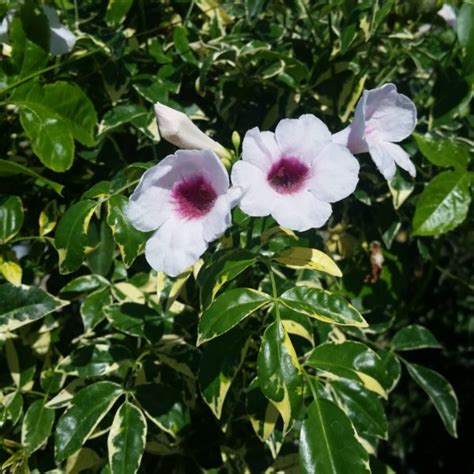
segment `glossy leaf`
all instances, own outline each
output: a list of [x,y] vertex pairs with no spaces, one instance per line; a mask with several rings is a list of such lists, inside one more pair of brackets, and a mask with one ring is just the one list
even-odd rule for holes
[[311,352],[305,364],[316,369],[344,378],[358,382],[365,388],[383,397],[387,396],[384,386],[386,381],[386,374],[380,358],[377,354],[362,343],[351,341],[347,341],[339,344],[330,342],[319,345]]
[[295,287],[281,294],[279,300],[286,306],[296,312],[319,320],[327,323],[360,327],[368,327],[367,323],[360,313],[342,297],[324,290],[318,288],[308,287]]
[[334,276],[341,277],[342,274],[339,268],[333,260],[327,255],[325,253],[318,250],[304,247],[292,247],[278,252],[272,259],[288,268],[317,270]]
[[109,433],[107,442],[109,463],[112,474],[135,474],[138,470],[145,447],[147,428],[147,423],[145,417],[139,408],[126,401],[121,406],[116,413]]
[[17,196],[9,196],[0,200],[0,244],[4,244],[13,238],[19,231],[23,225],[24,215],[23,207],[21,199]]
[[47,440],[50,435],[54,421],[55,415],[54,410],[45,407],[45,401],[41,399],[32,403],[29,407],[23,419],[21,435],[21,444],[25,446],[29,455],[39,449]]
[[414,137],[421,152],[430,162],[438,166],[445,167],[453,166],[456,170],[461,171],[466,169],[469,161],[469,153],[467,149],[461,145],[457,144],[450,139],[442,138],[437,138],[427,135],[414,134]]
[[302,425],[300,436],[300,460],[301,472],[307,474],[319,473],[336,474],[370,474],[368,454],[357,439],[355,431],[348,417],[339,407],[329,400],[321,399],[315,399],[308,409]]
[[267,305],[271,302],[270,296],[256,290],[245,288],[237,288],[228,291],[218,297],[203,313],[199,323],[198,332],[198,340],[197,345],[204,343],[228,331],[256,311]]
[[147,234],[137,231],[130,223],[126,217],[125,212],[128,201],[126,197],[121,195],[114,195],[108,200],[107,207],[108,213],[107,222],[113,232],[113,237],[119,248],[123,261],[128,268],[131,265],[138,254],[147,238]]
[[239,370],[244,360],[247,350],[249,341],[247,333],[236,327],[221,337],[212,341],[204,347],[201,358],[198,378],[202,396],[213,412],[216,417],[220,419],[225,398],[234,378]]
[[437,235],[448,232],[456,227],[465,220],[469,207],[471,199],[469,188],[470,180],[468,173],[462,172],[455,172],[445,171],[436,176],[428,185],[422,193],[417,204],[413,221],[413,235],[428,236]]
[[383,404],[381,400],[372,392],[365,390],[360,390],[359,384],[350,380],[345,379],[335,380],[330,382],[333,389],[335,398],[339,405],[345,412],[351,420],[358,433],[361,437],[376,437],[384,439],[388,439],[388,424]]
[[155,310],[143,304],[131,303],[125,303],[121,304],[113,304],[108,306],[104,306],[103,310],[112,327],[126,334],[137,337],[145,337],[151,341],[155,341],[159,340],[163,332],[163,326],[164,320],[162,316],[158,314]]
[[109,288],[102,288],[88,295],[81,305],[80,310],[81,315],[84,326],[86,332],[92,330],[105,318],[106,314],[104,308],[112,303],[112,299]]
[[110,229],[105,220],[102,220],[100,223],[92,222],[88,230],[87,247],[94,249],[87,253],[86,260],[89,267],[93,273],[104,276],[108,274],[112,265],[115,248],[113,237]]
[[79,293],[92,291],[101,288],[108,286],[109,284],[108,280],[103,277],[99,275],[86,275],[75,278],[65,285],[60,291],[62,293]]
[[302,401],[302,374],[300,364],[290,339],[281,322],[277,321],[269,326],[264,333],[257,361],[257,371],[260,387],[265,396],[273,403],[282,416],[284,423],[284,433],[288,430],[301,409]]
[[12,331],[20,327],[42,318],[48,314],[68,304],[68,302],[59,299],[52,296],[38,287],[29,287],[25,285],[17,286],[8,283],[0,284],[0,332]]
[[446,429],[451,436],[457,437],[456,423],[458,414],[458,403],[456,395],[452,387],[444,377],[432,370],[416,364],[406,363],[406,366],[410,375],[413,379],[427,394],[433,403],[441,418]]
[[136,387],[136,397],[148,418],[159,427],[173,436],[175,436],[190,423],[188,410],[182,399],[182,395],[179,390],[166,384],[156,383],[146,383]]
[[210,265],[199,272],[198,280],[202,287],[201,294],[203,307],[207,307],[214,299],[222,287],[227,283],[233,280],[248,268],[255,264],[256,258],[252,252],[244,249],[235,249],[224,253],[224,255],[215,257]]
[[125,18],[133,3],[133,0],[109,0],[107,7],[106,14],[105,18],[107,25],[114,27],[118,26],[121,23],[125,20]]
[[66,410],[60,418],[56,427],[55,440],[55,457],[57,462],[61,462],[69,456],[79,450],[97,425],[104,417],[123,392],[121,387],[117,384],[112,382],[104,381],[88,386],[80,390],[74,397],[70,408]]
[[96,343],[96,344],[78,348],[60,362],[56,367],[56,371],[63,372],[68,375],[72,375],[85,378],[102,376],[116,371],[124,366],[131,365],[132,361],[132,355],[125,347],[117,344],[102,344]]
[[438,349],[442,347],[433,334],[427,329],[419,325],[410,325],[399,330],[392,339],[392,344],[393,350],[398,351],[418,349],[429,348],[436,348]]
[[78,269],[84,260],[88,229],[90,220],[97,206],[97,202],[90,200],[84,200],[76,203],[65,212],[59,222],[56,230],[55,239],[56,248],[58,252],[60,269],[61,273],[69,273]]

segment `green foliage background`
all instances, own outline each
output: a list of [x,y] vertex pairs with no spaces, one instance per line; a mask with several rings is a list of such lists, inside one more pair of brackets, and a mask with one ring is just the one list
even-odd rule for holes
[[[142,451],[140,472],[313,472],[336,472],[319,452],[303,451],[310,464],[298,460],[300,429],[310,445],[320,439],[322,427],[339,422],[342,432],[332,442],[344,445],[336,458],[342,467],[370,456],[372,472],[388,472],[385,464],[400,472],[473,472],[469,446],[473,383],[472,365],[474,236],[471,200],[474,114],[471,107],[474,75],[474,3],[458,1],[458,27],[454,31],[437,14],[440,2],[381,0],[283,1],[153,0],[68,1],[45,2],[60,11],[61,21],[79,36],[72,53],[57,57],[50,55],[48,21],[35,0],[0,2],[0,17],[16,7],[0,62],[0,296],[1,358],[0,464],[6,472],[46,472],[60,467],[65,472],[135,472]],[[204,266],[173,281],[149,269],[141,249],[147,236],[132,229],[123,215],[127,199],[144,170],[175,149],[159,137],[152,106],[158,101],[184,111],[219,142],[240,153],[232,138],[255,126],[271,130],[280,119],[313,112],[335,132],[348,124],[361,92],[391,81],[418,105],[418,132],[404,144],[418,168],[416,181],[401,172],[387,185],[366,155],[361,157],[360,183],[355,194],[337,205],[327,228],[294,236],[274,232],[271,218],[254,222],[235,210],[233,228],[204,256]],[[282,250],[297,247],[319,248],[334,258],[343,272],[342,279],[309,268],[294,269],[276,258]],[[319,294],[300,293],[293,288],[297,281],[331,290],[338,317],[345,321],[363,316],[370,327],[331,325],[314,316],[315,308],[324,311]],[[277,373],[290,390],[292,428],[281,445],[283,422],[269,401],[279,397],[271,374]],[[289,346],[284,332],[268,315],[273,281],[281,303],[282,320],[294,322]],[[300,380],[299,371],[280,373],[293,345],[309,376],[322,373],[317,386]],[[375,366],[359,370],[379,381],[378,395],[347,369],[360,353]],[[452,384],[461,404],[457,440],[449,436],[423,388],[433,400],[449,434],[456,434],[456,405],[446,380],[422,367],[441,373]],[[371,257],[378,249],[378,241],[385,260],[380,274],[372,274]],[[243,323],[210,342],[217,320],[229,330],[232,318]],[[264,443],[256,434],[266,419],[275,429]],[[354,439],[351,422],[365,443]],[[233,308],[244,297],[249,307]],[[324,370],[337,376],[326,380]]]

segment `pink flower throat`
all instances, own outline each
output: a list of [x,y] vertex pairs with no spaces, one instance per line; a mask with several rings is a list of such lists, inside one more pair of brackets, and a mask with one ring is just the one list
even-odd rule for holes
[[217,194],[211,184],[202,175],[197,175],[185,178],[174,186],[172,193],[172,198],[176,206],[176,210],[180,216],[186,219],[197,219],[206,215],[212,208],[217,198]]
[[272,188],[281,194],[291,194],[301,190],[309,174],[310,170],[308,166],[297,158],[291,157],[283,157],[273,164],[267,176],[267,180]]

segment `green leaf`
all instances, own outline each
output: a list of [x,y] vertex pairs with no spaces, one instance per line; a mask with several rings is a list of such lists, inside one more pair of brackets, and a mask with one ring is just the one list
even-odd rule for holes
[[98,290],[88,295],[80,307],[80,311],[86,333],[92,330],[106,317],[104,309],[106,307],[112,303],[112,298],[110,293],[110,289],[107,287]]
[[112,265],[115,246],[111,230],[104,219],[99,223],[94,221],[88,226],[87,247],[94,249],[87,253],[86,260],[89,267],[93,273],[105,276],[108,274]]
[[256,256],[251,252],[244,249],[235,249],[227,251],[221,256],[216,255],[211,264],[199,272],[198,281],[202,288],[201,295],[202,305],[206,308],[213,300],[222,287],[227,283],[233,280],[244,271],[256,262]]
[[23,224],[24,216],[22,201],[18,196],[8,196],[0,199],[0,244],[4,244],[13,238],[20,230]]
[[169,385],[158,383],[147,383],[136,386],[136,397],[148,418],[160,428],[170,434],[174,437],[184,428],[190,423],[190,419],[188,410],[182,399],[182,395],[179,390]]
[[138,471],[145,448],[147,429],[147,423],[145,417],[139,408],[126,401],[117,411],[109,433],[107,442],[109,463],[112,474],[134,474]]
[[288,268],[317,270],[334,276],[341,277],[342,274],[339,268],[333,260],[327,255],[325,253],[315,249],[303,247],[291,247],[278,252],[272,259]]
[[20,120],[25,132],[30,139],[32,148],[43,164],[54,171],[61,172],[69,169],[72,165],[74,157],[74,138],[87,146],[92,146],[94,142],[94,129],[97,119],[94,107],[88,98],[77,86],[64,82],[58,82],[42,87],[37,84],[22,94],[16,94],[13,101],[20,109]]
[[67,210],[58,223],[55,235],[55,243],[59,257],[60,273],[69,273],[77,270],[81,265],[84,258],[87,239],[87,234],[90,220],[98,204],[96,201],[88,200],[78,202]]
[[451,436],[457,437],[456,422],[458,414],[458,403],[456,395],[451,385],[446,379],[436,372],[432,370],[416,364],[405,363],[409,373],[413,379],[427,394],[433,403],[441,418],[446,429]]
[[469,188],[470,181],[469,174],[465,172],[455,172],[445,171],[436,176],[428,185],[422,193],[417,204],[413,221],[413,235],[426,236],[438,235],[452,230],[465,220],[469,207],[471,199]]
[[85,146],[92,147],[95,143],[94,133],[97,122],[97,115],[93,104],[86,94],[76,85],[70,82],[59,81],[44,86],[44,97],[41,103],[52,109],[61,119],[64,127],[68,128],[76,140]]
[[284,423],[284,432],[287,432],[300,410],[302,403],[302,374],[298,359],[290,339],[279,319],[270,325],[264,333],[257,361],[257,370],[260,387],[263,393],[275,406],[282,416]]
[[30,347],[24,345],[18,342],[15,344],[20,347],[18,351],[12,339],[7,339],[5,342],[5,347],[6,357],[11,376],[15,385],[20,389],[27,391],[33,387],[33,379],[35,375],[36,364]]
[[145,337],[151,341],[156,342],[160,339],[163,333],[163,326],[164,320],[162,316],[158,314],[155,310],[145,305],[134,303],[125,303],[121,304],[113,304],[108,306],[104,306],[103,310],[112,327],[126,334],[137,337]]
[[382,366],[386,374],[386,381],[384,386],[388,392],[390,392],[395,388],[398,383],[401,376],[401,365],[399,359],[395,356],[393,352],[389,351],[379,351],[379,355],[382,361]]
[[41,399],[42,400],[37,400],[30,405],[23,419],[21,434],[21,443],[26,447],[28,454],[31,454],[40,448],[47,440],[50,435],[54,421],[55,415],[54,410],[45,407],[45,400]]
[[296,312],[322,321],[327,323],[350,326],[363,327],[368,327],[367,323],[360,313],[342,297],[324,290],[318,288],[298,286],[284,292],[279,299],[285,306]]
[[132,226],[126,217],[125,213],[128,202],[127,198],[122,195],[112,195],[107,204],[107,222],[113,232],[113,237],[119,248],[123,260],[127,268],[131,265],[139,253],[148,235],[138,231]]
[[247,19],[249,22],[253,22],[264,10],[267,4],[268,0],[245,0],[245,10]]
[[346,414],[336,405],[331,401],[323,399],[315,399],[308,409],[305,420],[303,422],[300,435],[300,462],[301,472],[305,474],[323,473],[328,474],[370,474],[368,454],[357,439],[354,428]]
[[109,0],[107,7],[105,20],[108,26],[116,27],[122,23],[125,19],[128,12],[133,4],[133,0]]
[[220,338],[212,341],[204,347],[200,363],[198,380],[200,385],[202,396],[213,412],[216,417],[220,419],[225,398],[233,380],[240,368],[244,360],[247,350],[249,341],[248,334],[238,327],[236,327]]
[[393,350],[398,351],[418,349],[429,348],[442,348],[442,347],[433,334],[427,329],[419,325],[410,325],[399,330],[393,338],[392,343]]
[[387,439],[388,435],[388,424],[383,404],[381,400],[372,392],[364,390],[360,390],[360,385],[356,382],[345,379],[335,380],[330,382],[337,402],[351,420],[359,435],[368,438],[375,437]]
[[174,30],[173,35],[173,39],[176,50],[184,62],[192,64],[197,64],[197,62],[188,41],[188,30],[183,26],[177,26]]
[[424,156],[432,163],[438,166],[445,167],[453,166],[456,170],[461,171],[466,169],[469,161],[469,152],[464,146],[457,144],[451,139],[437,138],[427,135],[423,136],[418,134],[413,134],[419,149]]
[[472,46],[474,42],[474,4],[469,3],[465,2],[460,9],[458,14],[457,23],[457,32],[459,41],[463,47],[467,48]]
[[122,388],[118,384],[107,381],[102,381],[86,387],[80,390],[74,397],[72,401],[71,406],[60,418],[57,425],[55,435],[55,457],[57,462],[60,463],[69,456],[79,450],[98,424],[105,416],[115,402],[123,392]]
[[19,174],[23,174],[28,175],[36,179],[40,183],[53,189],[58,195],[62,195],[62,191],[64,186],[54,181],[45,178],[40,175],[31,169],[18,163],[11,161],[0,159],[0,177],[5,177],[14,176]]
[[305,363],[308,366],[334,375],[340,377],[355,381],[362,385],[367,389],[383,397],[387,397],[386,391],[384,387],[386,380],[386,374],[380,357],[373,351],[365,345],[361,343],[352,341],[348,341],[338,344],[330,342],[319,345],[312,351]]
[[103,117],[99,129],[99,138],[103,138],[107,134],[119,128],[126,123],[133,123],[148,116],[149,113],[143,106],[134,104],[120,104],[107,112]]
[[75,278],[68,283],[62,288],[61,287],[60,293],[78,293],[87,292],[108,286],[109,286],[108,280],[103,277],[99,275],[86,275]]
[[277,422],[279,418],[279,412],[271,402],[263,395],[257,378],[255,378],[248,387],[247,394],[247,410],[253,429],[260,440],[264,442],[270,439],[275,430]]
[[29,287],[25,285],[17,286],[8,283],[0,284],[0,333],[8,331],[12,331],[20,327],[42,318],[48,314],[68,304],[68,302],[55,298],[43,290],[37,287]]
[[122,367],[131,365],[132,356],[128,349],[123,346],[116,344],[111,344],[95,343],[97,344],[81,347],[75,350],[61,361],[56,367],[56,371],[63,372],[68,375],[77,376],[82,378],[99,377],[117,371]]
[[228,291],[218,297],[203,313],[198,325],[198,338],[197,345],[202,344],[228,331],[253,313],[271,302],[271,297],[264,293],[248,288],[237,288]]

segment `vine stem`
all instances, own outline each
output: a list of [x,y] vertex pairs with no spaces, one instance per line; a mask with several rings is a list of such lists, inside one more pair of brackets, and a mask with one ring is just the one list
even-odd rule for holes
[[280,314],[279,303],[278,294],[275,277],[274,274],[273,269],[269,260],[267,259],[262,259],[265,264],[268,270],[269,277],[271,282],[272,290],[273,302],[275,307],[276,317],[276,321],[280,323]]

